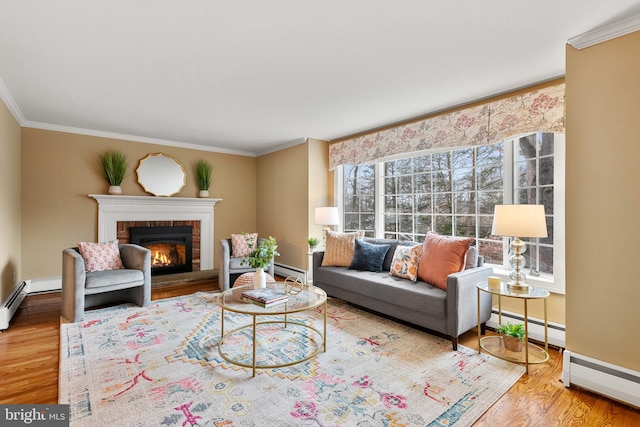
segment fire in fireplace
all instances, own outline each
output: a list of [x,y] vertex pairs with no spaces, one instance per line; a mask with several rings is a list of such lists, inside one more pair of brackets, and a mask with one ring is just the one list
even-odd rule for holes
[[153,226],[151,227],[130,227],[130,242],[140,245],[147,248],[151,251],[151,265],[152,275],[158,275],[192,271],[192,226]]

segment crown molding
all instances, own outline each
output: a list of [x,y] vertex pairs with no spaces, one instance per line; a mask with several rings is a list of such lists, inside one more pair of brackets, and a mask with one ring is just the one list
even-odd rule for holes
[[212,152],[252,157],[256,157],[256,153],[244,151],[225,149],[221,148],[189,143],[131,135],[102,131],[43,123],[39,122],[26,121],[20,124],[24,127],[84,135],[113,139],[116,139],[167,146]]
[[257,152],[255,155],[260,156],[264,155],[283,150],[284,149],[299,145],[306,143],[308,138],[299,138],[280,145],[263,150]]
[[635,15],[602,27],[594,29],[568,39],[568,43],[578,50],[603,42],[631,33],[640,30],[640,15]]
[[27,121],[13,98],[7,88],[2,79],[0,77],[0,97],[14,117],[21,127]]

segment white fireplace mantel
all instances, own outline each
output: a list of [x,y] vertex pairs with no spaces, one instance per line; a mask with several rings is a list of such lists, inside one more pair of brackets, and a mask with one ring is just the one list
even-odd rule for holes
[[117,221],[168,221],[172,220],[189,221],[200,221],[201,227],[200,258],[200,266],[201,270],[213,269],[214,257],[214,205],[223,199],[140,196],[101,195],[90,194],[98,203],[98,241],[102,242],[117,239]]

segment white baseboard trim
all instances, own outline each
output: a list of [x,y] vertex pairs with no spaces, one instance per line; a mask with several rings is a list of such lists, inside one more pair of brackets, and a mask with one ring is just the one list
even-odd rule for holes
[[62,277],[50,277],[48,278],[44,278],[32,279],[27,281],[28,285],[28,294],[43,292],[60,291],[62,287]]
[[274,267],[275,274],[282,277],[286,277],[293,276],[297,277],[306,283],[307,279],[307,271],[305,270],[290,266],[276,263]]
[[[565,325],[551,322],[548,322],[548,343],[551,345],[563,348],[565,347]],[[529,317],[529,335],[531,339],[541,342],[544,342],[544,320],[531,317]],[[502,322],[518,323],[524,322],[522,314],[505,311],[503,309],[502,314]],[[499,324],[497,311],[493,311],[491,317],[487,323],[487,326],[491,328],[496,328]]]
[[576,353],[566,349],[563,353],[563,365],[562,380],[566,388],[574,385],[618,401],[626,403],[640,409],[640,372],[619,366]]

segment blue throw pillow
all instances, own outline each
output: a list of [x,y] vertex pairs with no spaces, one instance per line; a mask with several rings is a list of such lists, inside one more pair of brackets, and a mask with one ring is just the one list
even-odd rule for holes
[[357,238],[355,240],[354,253],[351,264],[348,268],[351,269],[366,271],[381,272],[384,259],[390,247],[390,244],[378,245],[369,243]]

